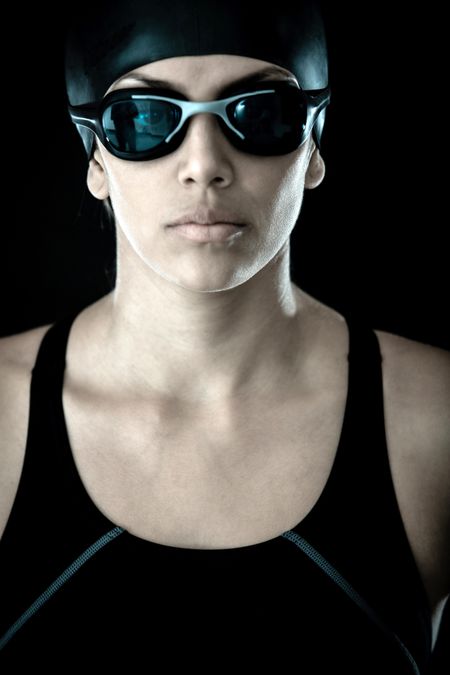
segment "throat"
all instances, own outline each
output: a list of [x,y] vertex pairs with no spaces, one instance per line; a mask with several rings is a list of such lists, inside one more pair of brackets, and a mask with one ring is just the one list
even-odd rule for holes
[[[171,288],[161,289],[158,285],[149,304],[137,304],[129,299],[124,289],[115,289],[115,294],[98,307],[97,316],[91,317],[99,331],[96,346],[84,336],[94,333],[81,324],[90,322],[89,311],[74,325],[74,334],[84,344],[83,355],[86,360],[86,376],[94,372],[98,382],[100,376],[111,390],[116,389],[138,395],[153,392],[163,397],[203,403],[230,400],[237,395],[253,395],[285,382],[307,349],[305,328],[309,311],[302,294],[266,288],[260,279],[222,293],[184,294]],[[136,290],[136,297],[142,297],[142,290]]]

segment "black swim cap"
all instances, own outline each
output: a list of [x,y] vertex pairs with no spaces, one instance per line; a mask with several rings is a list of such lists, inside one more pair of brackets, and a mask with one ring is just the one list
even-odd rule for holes
[[[328,86],[328,69],[325,31],[318,2],[313,0],[299,0],[292,2],[281,0],[269,5],[241,0],[173,0],[169,3],[162,0],[93,0],[85,5],[67,27],[65,51],[65,71],[68,102],[74,106],[100,101],[114,81],[133,69],[151,62],[171,57],[216,54],[228,54],[244,56],[271,62],[292,72],[304,90],[320,89]],[[89,159],[93,148],[94,135],[88,128],[77,126]],[[313,130],[314,139],[318,148],[325,119],[325,109],[319,114]]]

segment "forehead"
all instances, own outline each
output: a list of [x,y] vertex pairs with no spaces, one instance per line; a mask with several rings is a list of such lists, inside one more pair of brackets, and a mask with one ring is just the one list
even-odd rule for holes
[[202,56],[188,56],[174,57],[160,60],[137,67],[118,78],[113,83],[105,93],[124,87],[149,86],[148,82],[154,83],[154,85],[172,89],[191,97],[199,97],[211,96],[238,80],[249,77],[255,76],[255,81],[267,79],[287,79],[298,84],[294,74],[288,70],[274,63],[243,56],[223,54],[214,54]]

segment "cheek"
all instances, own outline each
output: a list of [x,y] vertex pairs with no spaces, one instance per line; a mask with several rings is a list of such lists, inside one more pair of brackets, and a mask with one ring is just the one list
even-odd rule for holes
[[259,180],[260,203],[263,210],[272,223],[276,234],[286,234],[292,231],[298,218],[303,200],[305,177],[305,155],[297,153],[276,159],[276,165],[272,165],[271,171],[259,172]]
[[111,201],[118,221],[123,226],[132,225],[135,220],[152,211],[154,206],[155,200],[160,193],[160,186],[157,178],[147,166],[140,162],[129,162],[121,161],[120,165],[112,164],[108,177]]

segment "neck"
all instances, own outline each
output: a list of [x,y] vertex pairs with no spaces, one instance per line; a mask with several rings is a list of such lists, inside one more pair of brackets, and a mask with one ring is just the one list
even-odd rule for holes
[[299,349],[298,341],[300,316],[309,297],[292,284],[290,277],[290,254],[289,241],[276,257],[248,281],[228,290],[209,292],[192,291],[165,279],[150,269],[133,253],[118,245],[118,274],[115,290],[103,299],[103,309],[107,318],[101,322],[106,332],[102,338],[102,358],[112,365],[111,375],[122,392],[129,388],[133,393],[150,391],[162,396],[192,403],[213,403],[272,390],[292,372]]

